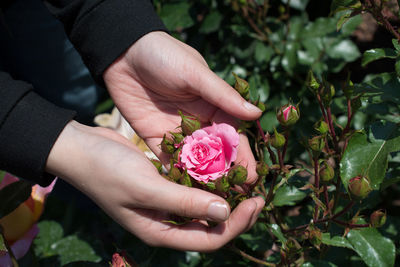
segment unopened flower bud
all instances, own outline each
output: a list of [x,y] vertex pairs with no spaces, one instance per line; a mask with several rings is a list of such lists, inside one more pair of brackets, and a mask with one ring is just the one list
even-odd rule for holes
[[325,121],[321,120],[322,121],[318,121],[314,126],[314,129],[318,132],[323,135],[327,133],[328,133],[329,129],[329,127],[327,123]]
[[178,133],[170,132],[173,137],[174,144],[181,144],[183,142],[184,136],[180,133]]
[[192,187],[192,183],[191,179],[186,170],[185,170],[180,178],[180,184],[183,185],[187,186],[188,187]]
[[319,173],[320,179],[322,183],[329,183],[334,177],[334,170],[330,164],[328,164],[325,160],[323,164],[323,165],[319,171]]
[[246,181],[247,177],[247,170],[244,166],[240,165],[234,165],[229,171],[227,176],[228,178],[228,180],[231,185],[241,185]]
[[320,244],[321,246],[322,238],[322,232],[317,228],[310,230],[309,235],[309,239],[312,244],[316,247],[319,248]]
[[321,97],[323,101],[326,106],[330,105],[335,94],[335,89],[333,85],[331,84],[327,84],[320,90]]
[[221,192],[228,192],[228,191],[230,187],[230,183],[229,185],[228,178],[225,176],[224,176],[220,178],[215,181],[216,189]]
[[175,150],[174,144],[173,140],[169,138],[164,134],[161,144],[161,148],[162,152],[170,154],[173,154]]
[[180,157],[182,149],[181,147],[177,149],[173,154],[173,158],[174,162],[180,163],[178,162],[180,162]]
[[153,159],[151,159],[151,161],[153,164],[157,169],[160,174],[162,173],[162,164],[159,160]]
[[256,171],[259,176],[264,176],[268,175],[269,171],[269,166],[265,163],[261,161],[259,161],[258,163],[257,161]]
[[352,199],[359,200],[366,198],[368,195],[372,190],[370,183],[367,177],[363,176],[357,176],[350,179],[349,182],[348,188],[351,195]]
[[248,82],[243,79],[239,77],[234,73],[232,73],[235,78],[235,83],[234,87],[239,94],[244,98],[247,100],[249,100],[250,93],[249,92],[249,86]]
[[319,89],[320,85],[320,84],[315,77],[312,71],[310,69],[308,76],[308,85],[311,90],[315,92]]
[[353,83],[349,78],[347,84],[343,89],[344,94],[348,100],[349,99],[350,99],[354,92],[354,85]]
[[199,120],[195,117],[193,116],[189,116],[183,115],[183,113],[179,111],[179,113],[181,117],[181,128],[184,135],[190,135],[195,131],[201,128],[201,124]]
[[314,156],[318,156],[325,146],[324,136],[316,136],[310,139],[309,140],[309,145],[312,151]]
[[286,127],[295,124],[298,120],[300,116],[299,110],[298,107],[296,107],[290,104],[288,104],[283,106],[278,110],[277,114],[277,118],[281,125]]
[[180,179],[182,175],[181,171],[176,167],[173,164],[171,160],[171,162],[170,169],[168,173],[168,175],[172,180],[176,181],[180,180]]
[[386,211],[385,211],[381,209],[373,212],[370,216],[370,223],[372,227],[380,227],[384,225],[386,221],[387,216],[386,215]]
[[274,129],[274,135],[270,137],[269,142],[271,146],[277,149],[283,147],[286,141],[285,137],[281,134],[277,132],[275,128]]

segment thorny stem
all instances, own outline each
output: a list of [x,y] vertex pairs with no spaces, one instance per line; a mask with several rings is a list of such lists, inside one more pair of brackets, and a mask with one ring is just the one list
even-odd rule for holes
[[345,128],[344,128],[340,137],[340,139],[342,139],[348,131],[350,127],[351,121],[353,116],[351,108],[351,99],[347,99],[347,122]]
[[336,219],[332,219],[332,221],[343,226],[345,226],[349,228],[361,228],[370,227],[370,224],[354,224],[342,221]]
[[283,158],[282,153],[278,148],[277,152],[278,154],[278,158],[281,171],[282,170],[284,166],[283,162]]
[[332,121],[332,119],[331,110],[329,106],[326,108],[327,114],[328,122],[327,122],[329,126],[331,134],[333,141],[334,147],[336,152],[338,153],[340,152],[339,149],[338,142],[334,128]]
[[[388,20],[382,13],[382,6],[378,7],[377,6],[374,0],[366,0],[364,1],[370,5],[368,6],[372,8],[371,13],[378,22],[382,23],[382,24],[388,31],[394,35],[399,42],[400,42],[400,35],[391,24]],[[368,8],[365,4],[364,7],[365,9],[366,7],[368,11]]]
[[327,185],[325,183],[324,188],[324,192],[325,204],[328,210],[328,213],[331,214],[332,212],[330,208],[329,201],[329,197]]
[[[313,224],[317,224],[327,222],[333,220],[334,220],[339,217],[346,213],[355,203],[356,202],[352,201],[348,203],[348,205],[339,212],[335,214],[330,217],[328,217],[316,220],[317,221],[313,221]],[[309,224],[305,224],[291,229],[285,230],[282,231],[286,232],[291,232],[301,230],[306,228],[310,225]]]
[[[316,193],[316,197],[319,199],[319,184],[320,180],[319,173],[319,165],[318,158],[316,157],[314,157],[314,168],[315,184],[315,188],[317,189]],[[317,220],[319,216],[319,208],[320,208],[318,203],[316,203],[314,212],[313,221],[317,221]]]
[[288,144],[290,132],[288,129],[285,129],[284,138],[285,136],[285,143],[283,149],[282,155],[282,159],[284,160]]
[[276,183],[277,177],[278,176],[277,173],[274,173],[268,193],[265,201],[265,206],[268,206],[272,199],[273,191],[274,188]]
[[263,139],[264,142],[270,155],[271,160],[273,164],[276,164],[276,158],[274,153],[269,146],[266,139],[265,134],[261,126],[260,121],[258,118],[256,121],[257,128],[259,132],[259,133]]
[[267,266],[276,267],[276,264],[267,262],[254,257],[248,254],[243,251],[232,245],[233,246],[227,247],[227,248],[232,251],[249,260],[262,265]]

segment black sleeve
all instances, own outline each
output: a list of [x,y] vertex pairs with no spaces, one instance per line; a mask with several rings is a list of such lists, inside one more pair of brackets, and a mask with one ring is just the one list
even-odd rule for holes
[[155,12],[150,0],[44,0],[47,7],[53,15],[63,22],[65,30],[69,38],[82,57],[84,62],[90,71],[95,80],[100,86],[104,86],[102,75],[106,68],[134,43],[134,42],[147,33],[158,30],[166,31],[166,28]]
[[0,71],[0,169],[7,171],[22,178],[28,179],[43,186],[50,184],[54,177],[44,172],[44,170],[48,155],[57,138],[65,126],[75,115],[74,111],[66,110],[58,107],[48,102],[33,92],[30,84],[20,81],[14,80],[7,74]]

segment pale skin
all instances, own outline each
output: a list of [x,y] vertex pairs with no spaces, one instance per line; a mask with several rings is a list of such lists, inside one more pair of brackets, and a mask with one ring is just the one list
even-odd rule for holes
[[[264,205],[264,199],[256,197],[243,201],[232,213],[227,202],[219,196],[197,189],[185,187],[165,180],[141,151],[125,138],[108,129],[87,127],[72,120],[64,129],[50,152],[46,167],[47,171],[59,176],[93,199],[96,203],[118,223],[148,244],[155,246],[164,246],[182,250],[209,251],[218,249],[238,235],[250,228],[255,222]],[[107,69],[103,76],[108,89],[114,101],[121,112],[135,130],[162,161],[167,163],[167,156],[161,152],[158,146],[164,133],[174,130],[181,123],[177,110],[196,116],[205,123],[216,122],[225,122],[236,125],[238,119],[255,119],[261,115],[261,111],[245,102],[235,90],[213,73],[199,53],[195,50],[163,32],[152,32],[141,38]],[[255,181],[255,162],[246,137],[241,135],[237,162],[249,168],[248,184]],[[187,224],[178,226],[163,222],[169,218],[170,213],[199,219]],[[220,222],[216,227],[208,227],[204,219]]]

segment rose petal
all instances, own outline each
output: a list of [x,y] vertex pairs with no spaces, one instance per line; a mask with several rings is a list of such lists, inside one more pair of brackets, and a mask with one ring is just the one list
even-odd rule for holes
[[31,227],[31,228],[24,236],[15,242],[11,245],[11,248],[17,260],[23,257],[28,251],[31,245],[33,240],[39,232],[39,229],[36,224]]

